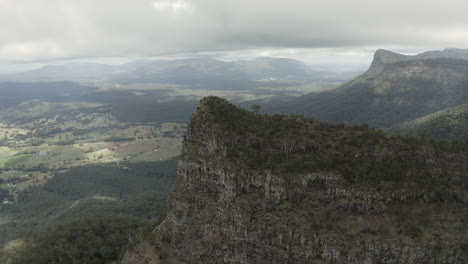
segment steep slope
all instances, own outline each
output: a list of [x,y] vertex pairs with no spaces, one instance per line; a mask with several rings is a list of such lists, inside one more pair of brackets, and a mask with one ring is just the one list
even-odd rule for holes
[[282,105],[266,105],[265,110],[269,112],[282,113],[300,113],[329,122],[366,122],[373,126],[384,127],[391,126],[401,122],[408,121],[443,109],[460,105],[468,101],[468,60],[463,59],[468,54],[467,50],[456,50],[450,49],[438,52],[429,52],[414,56],[407,56],[383,50],[379,50],[375,53],[373,62],[369,70],[360,76],[336,89],[320,93],[314,93],[308,94]]
[[[260,116],[238,108],[219,98],[209,97],[204,99],[193,115],[184,139],[184,148],[179,162],[178,175],[169,198],[167,219],[156,229],[156,246],[159,251],[179,259],[181,263],[466,263],[468,259],[467,227],[468,207],[468,168],[466,146],[428,142],[408,137],[392,136],[361,126],[335,125],[297,116]],[[134,260],[136,252],[129,252]]]
[[390,132],[429,136],[433,138],[457,140],[466,140],[468,137],[468,104],[464,104],[460,106],[439,111],[435,113],[410,121],[399,124],[388,129]]

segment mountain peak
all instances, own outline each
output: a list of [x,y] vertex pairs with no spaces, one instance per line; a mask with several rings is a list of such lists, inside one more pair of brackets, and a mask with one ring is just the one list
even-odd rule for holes
[[206,126],[222,126],[227,123],[232,122],[233,119],[238,119],[246,115],[252,114],[250,112],[244,109],[238,108],[229,102],[225,99],[214,96],[208,96],[201,99],[199,105],[196,110],[192,115],[191,122],[192,125],[197,124],[203,124]]
[[371,68],[379,65],[391,63],[399,61],[405,59],[407,56],[394,52],[383,49],[380,49],[375,52],[373,61],[371,65]]
[[229,105],[229,103],[224,99],[214,96],[208,96],[203,98],[202,98],[199,105],[194,113],[192,118],[202,118],[207,114],[211,114],[214,110],[214,108],[224,105]]

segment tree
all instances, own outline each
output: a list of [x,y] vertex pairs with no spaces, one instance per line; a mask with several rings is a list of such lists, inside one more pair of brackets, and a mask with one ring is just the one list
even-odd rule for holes
[[256,115],[260,112],[261,108],[261,106],[257,104],[254,104],[250,107],[252,107],[253,113],[257,114]]

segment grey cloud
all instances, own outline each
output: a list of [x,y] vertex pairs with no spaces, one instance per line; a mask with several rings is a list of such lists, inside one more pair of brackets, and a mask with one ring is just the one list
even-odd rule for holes
[[184,0],[45,0],[38,1],[18,0],[0,0],[0,60],[27,61],[85,57],[161,56],[173,54],[186,54],[204,52],[223,52],[236,50],[287,49],[302,49],[306,50],[325,49],[340,51],[345,48],[367,50],[376,47],[400,47],[408,50],[426,47],[466,47],[468,43],[468,2],[456,0],[437,1],[431,0],[395,0],[391,1],[357,0],[350,1],[338,0]]

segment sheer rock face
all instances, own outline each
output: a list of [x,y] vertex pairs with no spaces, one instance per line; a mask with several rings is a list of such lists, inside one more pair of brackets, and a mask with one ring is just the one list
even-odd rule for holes
[[372,263],[467,263],[466,224],[461,223],[466,215],[460,215],[462,210],[468,209],[466,192],[462,191],[457,196],[443,198],[437,193],[415,194],[404,190],[390,191],[356,187],[347,183],[339,172],[315,170],[285,176],[268,170],[255,170],[229,155],[229,148],[235,140],[218,131],[215,125],[204,125],[202,121],[210,118],[210,108],[207,102],[225,104],[226,102],[216,98],[203,99],[186,132],[183,151],[179,162],[178,177],[170,194],[167,219],[158,227],[156,240],[160,247],[173,250],[182,263]]

